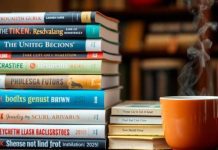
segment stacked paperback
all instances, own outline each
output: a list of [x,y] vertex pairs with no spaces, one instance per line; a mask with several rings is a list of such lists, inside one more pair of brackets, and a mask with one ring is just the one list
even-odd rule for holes
[[127,149],[148,150],[169,149],[169,148],[165,141],[162,126],[162,121],[160,111],[160,103],[157,101],[126,101],[124,102],[112,107],[111,112],[110,122],[109,129],[109,149]]
[[121,59],[119,52],[118,20],[107,17],[97,12],[52,12],[50,13],[0,13],[0,20],[0,100],[0,148],[24,148],[79,149],[107,149],[107,125],[110,107],[120,102],[120,94],[118,70]]

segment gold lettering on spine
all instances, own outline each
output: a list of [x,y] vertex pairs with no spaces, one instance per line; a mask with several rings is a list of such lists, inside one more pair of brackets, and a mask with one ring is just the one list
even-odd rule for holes
[[84,23],[91,23],[91,12],[90,11],[88,12],[81,12],[81,22]]

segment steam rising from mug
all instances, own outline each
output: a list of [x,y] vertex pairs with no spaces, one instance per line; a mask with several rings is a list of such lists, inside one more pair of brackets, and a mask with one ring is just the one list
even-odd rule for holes
[[210,55],[206,51],[211,48],[212,44],[211,40],[207,38],[206,33],[209,29],[215,30],[217,28],[217,24],[216,23],[208,22],[208,21],[205,15],[205,12],[211,8],[211,6],[216,2],[213,0],[185,0],[187,7],[191,10],[195,17],[194,21],[194,25],[199,37],[197,42],[194,45],[187,49],[187,55],[189,59],[189,61],[183,68],[178,78],[178,82],[180,87],[179,91],[179,95],[188,95],[186,96],[195,95],[209,95],[208,90],[206,87],[201,87],[201,89],[196,91],[195,86],[201,79],[204,70],[206,70],[207,61],[211,60],[210,59]]

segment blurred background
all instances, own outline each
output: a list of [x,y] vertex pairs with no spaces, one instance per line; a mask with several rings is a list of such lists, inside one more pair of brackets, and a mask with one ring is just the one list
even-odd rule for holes
[[[160,96],[173,95],[177,95],[179,87],[178,85],[177,78],[182,68],[187,60],[186,49],[197,41],[198,37],[196,33],[196,30],[193,25],[193,15],[187,8],[182,0],[104,0],[1,0],[0,11],[3,12],[32,12],[47,11],[81,11],[90,10],[99,11],[111,17],[114,17],[120,20],[120,53],[122,54],[123,60],[120,68],[121,84],[123,85],[122,98],[124,100],[129,99],[133,100],[148,99],[154,99],[158,100]],[[211,95],[218,95],[217,86],[218,82],[216,78],[218,75],[217,67],[218,57],[218,36],[217,31],[206,35],[213,41],[213,47],[208,51],[211,55],[210,68],[210,73],[208,78],[210,91]],[[205,18],[209,21],[218,21],[217,3],[208,12]]]

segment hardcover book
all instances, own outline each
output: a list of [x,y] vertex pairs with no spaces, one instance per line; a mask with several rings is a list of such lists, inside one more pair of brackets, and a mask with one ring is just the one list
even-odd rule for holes
[[104,139],[105,137],[105,125],[39,125],[37,124],[33,125],[27,124],[29,125],[23,124],[0,124],[0,137],[3,138],[15,138],[13,137],[22,138],[29,138],[27,137],[34,138],[85,138]]
[[74,11],[70,12],[34,12],[14,13],[0,13],[0,24],[70,24],[93,23],[97,23],[101,24],[106,27],[117,31],[118,29],[118,25],[119,21],[118,20],[104,15],[97,11],[82,11],[80,12]]
[[112,88],[114,89],[100,90],[0,90],[0,108],[26,108],[37,109],[35,108],[42,109],[56,109],[54,108],[61,109],[102,109],[113,106],[115,104],[120,102],[120,88]]
[[0,148],[7,149],[28,149],[26,148],[34,149],[32,148],[39,149],[70,149],[85,150],[89,149],[90,150],[102,150],[107,148],[106,140],[104,139],[72,139],[50,138],[0,138],[0,144],[1,142]]
[[161,116],[160,103],[159,101],[125,101],[117,105],[112,107],[111,114],[112,115],[130,116]]
[[70,125],[77,124],[104,124],[108,123],[109,113],[110,113],[109,109],[103,110],[91,110],[85,109],[81,110],[75,109],[68,110],[70,109],[65,110],[59,109],[0,109],[0,114],[1,118],[0,119],[1,123],[5,123],[12,124],[10,123],[23,124],[72,124]]
[[0,88],[3,89],[94,89],[106,89],[119,86],[119,76],[112,76],[92,75],[0,75],[0,83],[1,81]]
[[98,52],[86,52],[88,53],[80,52],[63,52],[65,53],[57,52],[41,52],[43,53],[37,52],[0,52],[0,59],[25,60],[64,60],[101,60],[117,62],[121,62],[121,56],[119,55],[113,55],[108,53]]
[[114,62],[99,60],[48,60],[0,60],[0,74],[58,74],[62,75],[73,74],[91,74],[95,75],[106,74],[114,75],[118,74],[118,68],[119,64]]
[[59,39],[47,39],[41,38],[43,39],[8,39],[0,40],[0,52],[29,52],[33,53],[38,52],[47,52],[52,53],[63,52],[61,53],[70,52],[80,52],[78,53],[85,52],[105,52],[113,54],[119,54],[119,47],[117,44],[113,44],[108,42],[101,39],[89,39],[85,40],[73,39],[65,39],[67,40]]
[[5,25],[1,25],[0,28],[0,39],[13,39],[17,38],[32,39],[43,39],[41,38],[50,39],[75,39],[79,38],[79,39],[83,38],[96,39],[102,38],[103,39],[114,43],[118,43],[119,41],[119,35],[118,33],[111,30],[107,29],[100,25],[96,24],[91,24],[93,25],[9,25],[11,26]]

